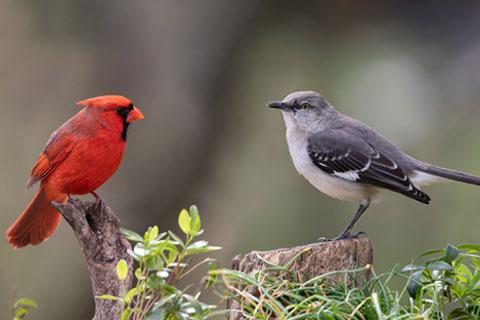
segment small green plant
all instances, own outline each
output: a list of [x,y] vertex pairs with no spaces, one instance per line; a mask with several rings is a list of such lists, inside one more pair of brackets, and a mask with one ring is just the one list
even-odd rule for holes
[[[443,250],[435,250],[422,254],[402,270],[396,265],[391,272],[377,275],[370,265],[355,270],[332,272],[307,280],[303,273],[290,269],[297,257],[285,266],[272,265],[252,275],[232,270],[214,270],[210,272],[211,276],[222,280],[216,282],[217,292],[223,297],[236,302],[236,309],[231,311],[240,313],[244,319],[323,319],[327,320],[346,319],[373,320],[408,320],[412,319],[465,320],[480,319],[480,246],[468,244],[456,247],[449,245]],[[356,274],[370,272],[371,276],[369,281],[363,284],[355,282]],[[406,284],[396,291],[390,281],[395,278],[402,280]]]
[[[209,253],[220,249],[220,247],[210,246],[206,241],[196,240],[203,232],[197,207],[192,206],[188,211],[184,209],[179,213],[178,224],[184,235],[183,240],[171,231],[160,233],[157,226],[149,227],[143,237],[131,230],[124,230],[125,237],[135,243],[133,250],[129,252],[138,265],[134,273],[137,284],[122,297],[117,297],[105,295],[98,298],[116,300],[122,303],[123,308],[120,320],[135,320],[144,319],[148,320],[179,319],[206,319],[212,312],[215,307],[199,301],[200,292],[194,295],[186,293],[191,288],[178,289],[179,281],[202,265],[215,262],[211,259],[207,258],[191,266],[191,257],[195,255]],[[122,282],[126,279],[128,271],[127,263],[122,259],[117,265],[117,275]]]
[[33,300],[29,299],[22,298],[15,301],[12,307],[12,316],[13,320],[21,320],[26,318],[30,313],[32,309],[36,309],[37,305]]
[[[447,245],[446,249],[429,251],[419,256],[415,261],[422,259],[426,259],[426,263],[420,264],[415,262],[405,267],[402,271],[411,273],[407,286],[407,290],[410,296],[413,300],[413,304],[418,306],[422,305],[424,301],[432,301],[431,306],[436,319],[480,319],[480,245],[467,244],[456,247],[451,245]],[[447,312],[448,309],[452,311]]]

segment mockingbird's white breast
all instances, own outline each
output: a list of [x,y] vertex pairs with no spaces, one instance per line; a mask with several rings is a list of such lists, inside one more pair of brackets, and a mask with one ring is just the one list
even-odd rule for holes
[[[319,169],[312,161],[307,150],[308,138],[307,134],[296,127],[287,125],[286,137],[289,150],[291,156],[296,170],[302,175],[316,188],[320,191],[329,196],[340,200],[351,201],[361,201],[366,198],[371,198],[378,193],[379,189],[372,186],[354,182],[356,177],[350,175],[350,173],[345,173],[343,178],[332,176]],[[351,174],[355,174],[353,171]]]

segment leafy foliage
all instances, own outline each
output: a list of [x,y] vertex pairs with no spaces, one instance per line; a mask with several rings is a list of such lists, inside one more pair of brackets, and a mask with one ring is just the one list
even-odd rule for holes
[[431,309],[435,319],[480,319],[480,245],[466,244],[456,247],[448,244],[445,250],[432,251],[422,254],[419,258],[428,258],[426,262],[421,265],[413,263],[405,267],[403,271],[411,273],[407,286],[407,290],[414,304],[418,306],[425,303],[423,301],[432,301],[430,308]]
[[32,300],[23,298],[16,301],[15,301],[12,308],[12,312],[13,320],[19,320],[23,319],[27,316],[29,315],[31,310],[37,308],[37,304]]
[[[135,243],[134,250],[129,253],[139,265],[135,271],[136,285],[122,297],[103,295],[98,298],[121,301],[123,308],[121,320],[130,320],[144,319],[151,320],[174,319],[205,319],[211,314],[215,306],[208,305],[198,300],[200,293],[193,295],[187,294],[188,288],[178,289],[179,281],[195,269],[204,264],[214,262],[210,259],[205,259],[194,265],[191,265],[191,256],[212,252],[220,249],[220,247],[210,246],[206,241],[196,240],[203,232],[197,207],[193,206],[188,210],[184,209],[179,213],[178,224],[185,236],[183,240],[171,231],[160,233],[157,226],[150,227],[143,236],[129,230],[124,230],[125,237]],[[117,276],[123,282],[128,275],[127,263],[122,259],[117,266]]]
[[[214,270],[210,272],[211,276],[222,280],[217,282],[217,292],[223,297],[235,301],[238,308],[233,312],[240,312],[245,319],[333,319],[366,319],[371,320],[386,319],[480,319],[480,246],[468,244],[456,247],[449,245],[443,250],[430,251],[421,255],[410,264],[401,270],[396,265],[391,272],[377,275],[371,265],[356,270],[333,272],[307,280],[301,272],[291,270],[292,261],[285,266],[273,265],[252,275],[232,270]],[[354,282],[359,272],[370,272],[371,276],[369,281],[363,284]],[[391,283],[393,278],[400,278],[406,285],[399,291],[393,289]]]
[[[193,205],[189,210],[184,209],[179,213],[178,224],[184,236],[180,237],[171,231],[160,233],[157,226],[149,227],[143,236],[129,230],[123,230],[125,237],[134,243],[134,249],[129,252],[137,264],[134,287],[120,297],[104,295],[97,298],[118,301],[122,306],[121,320],[176,320],[205,319],[225,314],[226,310],[215,310],[216,306],[206,304],[199,300],[200,292],[194,295],[187,293],[192,290],[191,286],[181,289],[179,281],[202,265],[208,264],[209,274],[207,285],[212,286],[221,297],[234,302],[232,312],[240,312],[244,319],[300,320],[305,319],[336,320],[346,319],[359,320],[467,320],[480,319],[480,245],[466,244],[456,247],[448,244],[444,250],[433,250],[419,255],[408,265],[401,269],[397,264],[389,273],[377,274],[371,265],[363,266],[358,269],[332,272],[308,279],[305,274],[292,268],[302,251],[284,266],[269,263],[267,267],[253,274],[227,269],[218,270],[213,260],[206,258],[195,264],[192,263],[192,257],[221,249],[196,238],[203,234],[199,211]],[[13,304],[12,312],[13,320],[23,320],[36,305],[32,300],[20,299]],[[118,279],[125,283],[129,273],[128,266],[125,260],[120,260],[116,267]],[[405,284],[399,288],[391,282],[395,279]],[[370,275],[367,281],[364,274]]]

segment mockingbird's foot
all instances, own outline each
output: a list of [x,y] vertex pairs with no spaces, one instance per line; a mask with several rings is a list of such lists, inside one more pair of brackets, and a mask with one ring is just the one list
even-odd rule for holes
[[322,237],[318,238],[318,241],[321,242],[325,242],[342,240],[351,239],[356,239],[367,235],[365,232],[361,231],[362,232],[354,233],[355,234],[347,233],[343,233],[337,236],[338,237],[330,238]]

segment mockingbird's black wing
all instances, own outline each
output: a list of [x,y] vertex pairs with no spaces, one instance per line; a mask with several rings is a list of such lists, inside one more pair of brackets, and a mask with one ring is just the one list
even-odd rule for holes
[[325,172],[332,175],[349,181],[363,183],[392,190],[426,204],[430,203],[430,197],[426,194],[415,187],[405,172],[397,163],[387,156],[378,151],[370,144],[363,139],[341,130],[332,129],[334,130],[325,130],[315,134],[309,138],[307,148],[309,156],[315,165]]

